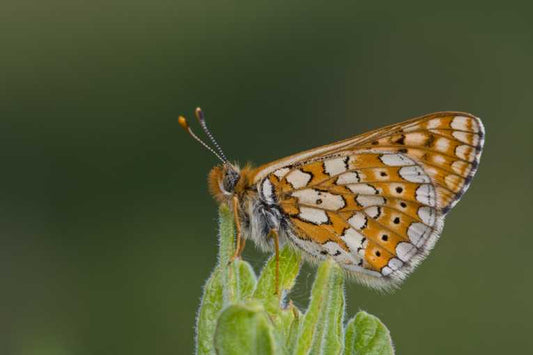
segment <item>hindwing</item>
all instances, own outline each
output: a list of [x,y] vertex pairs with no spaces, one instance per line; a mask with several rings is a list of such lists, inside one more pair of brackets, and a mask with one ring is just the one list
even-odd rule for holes
[[289,223],[288,237],[292,243],[311,255],[320,258],[331,256],[346,269],[353,272],[362,281],[374,287],[385,288],[396,285],[408,275],[420,260],[425,257],[440,235],[445,214],[454,206],[468,187],[477,168],[484,140],[483,126],[478,118],[464,113],[444,112],[429,115],[380,129],[336,143],[304,152],[258,168],[253,174],[260,189],[268,184],[272,198]]

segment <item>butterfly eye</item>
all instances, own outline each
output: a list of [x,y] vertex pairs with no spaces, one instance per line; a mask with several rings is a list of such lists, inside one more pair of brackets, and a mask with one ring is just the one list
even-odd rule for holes
[[222,182],[222,186],[225,193],[232,194],[235,188],[235,187],[239,180],[240,176],[239,172],[233,167],[230,165],[226,165]]

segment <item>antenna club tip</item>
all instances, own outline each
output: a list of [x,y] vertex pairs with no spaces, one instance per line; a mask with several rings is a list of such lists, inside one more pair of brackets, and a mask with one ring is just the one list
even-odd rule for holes
[[180,126],[186,130],[190,129],[187,121],[185,117],[180,115],[178,118],[178,122]]
[[204,119],[204,115],[203,110],[199,107],[197,107],[195,111],[195,114],[198,119],[198,120],[203,121]]

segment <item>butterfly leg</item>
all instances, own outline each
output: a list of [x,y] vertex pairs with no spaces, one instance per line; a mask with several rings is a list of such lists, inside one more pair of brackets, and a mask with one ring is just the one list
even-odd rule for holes
[[276,295],[280,295],[279,288],[279,235],[277,230],[276,229],[272,229],[269,234],[270,237],[274,239],[275,253],[276,264],[275,275],[275,293]]
[[239,201],[237,197],[238,196],[233,196],[233,207],[234,221],[236,228],[237,235],[236,238],[236,245],[235,252],[230,261],[230,262],[240,257],[244,249],[245,244],[245,240],[241,237],[241,226],[240,221],[238,215],[238,211]]

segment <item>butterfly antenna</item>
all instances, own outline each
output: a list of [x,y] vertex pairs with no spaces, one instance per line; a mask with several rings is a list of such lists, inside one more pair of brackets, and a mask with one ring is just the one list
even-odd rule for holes
[[223,158],[212,148],[203,141],[193,132],[184,116],[179,116],[178,121],[180,125],[188,134],[202,145],[208,150],[212,153],[220,160],[224,163],[227,162],[227,159]]
[[223,151],[208,128],[205,121],[205,117],[203,112],[201,108],[197,107],[195,111],[195,115],[197,118],[202,128],[215,147],[219,153],[224,159],[224,162],[228,160],[225,155]]

